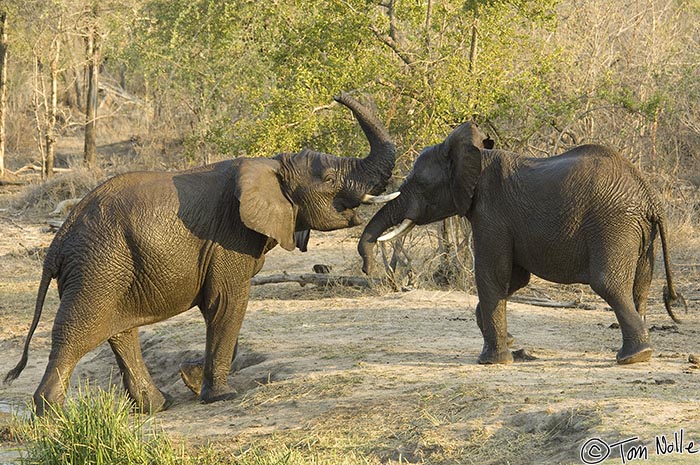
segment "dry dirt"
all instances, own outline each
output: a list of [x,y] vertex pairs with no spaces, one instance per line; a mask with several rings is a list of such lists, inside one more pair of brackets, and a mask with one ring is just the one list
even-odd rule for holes
[[[661,282],[657,277],[647,320],[656,350],[651,362],[618,367],[614,355],[621,342],[620,330],[609,327],[616,320],[603,301],[586,292],[583,297],[588,309],[546,308],[510,302],[508,313],[509,329],[516,338],[516,348],[524,348],[538,359],[504,366],[480,366],[474,363],[483,343],[473,314],[477,298],[462,291],[438,290],[390,291],[386,289],[322,288],[289,283],[254,287],[240,339],[240,353],[229,381],[240,394],[233,400],[204,405],[185,387],[177,374],[179,361],[201,357],[204,347],[204,325],[197,309],[140,331],[144,357],[158,386],[174,398],[172,408],[157,415],[157,422],[172,436],[192,445],[210,442],[219,450],[239,451],[284,445],[313,457],[344,456],[343,463],[553,463],[580,463],[579,451],[586,441],[592,452],[610,453],[606,463],[629,463],[646,450],[651,463],[700,463],[700,369],[689,362],[689,354],[700,354],[700,304],[692,299],[683,324],[674,325],[661,305]],[[40,221],[30,221],[0,211],[0,372],[2,376],[17,363],[32,314],[42,262],[37,249],[48,245],[53,236]],[[329,264],[340,274],[358,273],[359,261],[355,249],[359,228],[339,232],[313,234],[307,254],[274,249],[261,273],[308,273],[316,263]],[[40,324],[32,342],[28,367],[12,385],[0,387],[0,407],[20,406],[29,400],[43,373],[50,345],[50,329],[58,297],[53,283]],[[107,344],[83,358],[74,375],[73,385],[85,378],[102,387],[118,381],[116,364]],[[656,442],[671,441],[683,430],[683,448],[658,457]],[[681,291],[698,294],[697,282],[685,279]],[[531,285],[552,291],[556,288],[537,280]],[[637,441],[614,445],[635,437]]]

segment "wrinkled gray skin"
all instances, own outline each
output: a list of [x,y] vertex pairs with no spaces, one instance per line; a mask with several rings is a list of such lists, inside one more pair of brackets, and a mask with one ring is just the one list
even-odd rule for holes
[[586,283],[612,307],[622,330],[623,344],[616,357],[620,364],[647,361],[652,353],[644,319],[654,260],[654,239],[658,231],[661,237],[667,280],[664,296],[667,311],[676,322],[670,305],[678,297],[673,288],[666,243],[664,216],[659,200],[639,171],[626,159],[602,146],[584,145],[552,158],[529,158],[498,150],[485,150],[476,146],[484,137],[473,124],[466,123],[453,131],[444,142],[424,149],[400,189],[401,195],[382,207],[366,226],[358,245],[365,273],[373,274],[376,267],[374,255],[375,242],[387,229],[407,219],[421,226],[459,213],[470,221],[473,231],[475,276],[478,293],[477,321],[485,340],[478,362],[485,363],[511,363],[506,318],[506,299],[529,282],[531,273],[556,283]]
[[154,384],[143,361],[138,338],[138,326],[159,322],[198,305],[206,322],[206,344],[200,397],[205,403],[231,397],[227,377],[248,301],[251,278],[262,268],[266,252],[278,244],[288,250],[307,245],[294,240],[308,240],[308,229],[332,230],[360,224],[355,209],[366,194],[376,195],[384,190],[394,166],[395,148],[385,129],[372,113],[346,94],[335,98],[352,110],[370,142],[370,154],[365,158],[342,158],[307,150],[293,154],[281,154],[271,158],[239,158],[181,172],[137,172],[116,176],[93,190],[71,213],[47,250],[34,316],[21,361],[5,378],[6,383],[16,378],[27,364],[29,343],[39,320],[46,292],[52,278],[57,278],[60,301],[52,332],[52,346],[46,371],[34,395],[37,414],[45,412],[48,404],[62,404],[71,374],[78,360],[105,341],[109,342],[117,360],[125,387],[132,398],[146,410],[156,411],[166,407],[166,397]]

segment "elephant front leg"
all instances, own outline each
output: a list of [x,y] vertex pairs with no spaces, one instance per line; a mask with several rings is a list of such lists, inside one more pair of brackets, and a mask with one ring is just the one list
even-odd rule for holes
[[482,316],[476,318],[481,322],[480,328],[484,339],[484,343],[482,351],[478,358],[478,363],[483,364],[497,364],[510,363],[514,360],[508,344],[509,338],[509,334],[507,330],[506,313],[506,299],[504,298],[492,301],[488,300],[484,300],[480,298],[480,300],[477,310]]
[[[530,273],[523,268],[517,265],[513,265],[511,273],[510,284],[509,282],[507,297],[509,298],[518,290],[524,287],[529,283],[530,277]],[[476,309],[476,319],[479,329],[483,332],[481,305],[478,302]],[[507,345],[510,349],[515,343],[515,338],[507,331]]]
[[500,234],[485,232],[473,225],[475,250],[475,278],[479,299],[479,303],[477,307],[477,322],[481,330],[484,340],[483,349],[477,361],[481,364],[491,364],[510,363],[514,360],[509,348],[509,334],[507,330],[506,311],[506,304],[508,296],[527,283],[529,279],[529,273],[514,265],[510,254],[511,246]]
[[[480,303],[477,303],[475,313],[477,324],[483,336],[483,328],[481,312]],[[515,343],[515,339],[510,332],[507,332],[507,347],[512,348]]]
[[[197,360],[182,362],[179,369],[182,380],[189,389],[198,396],[200,396],[204,377],[204,367],[205,361],[203,357]],[[232,358],[232,362],[235,361],[238,351],[238,341],[236,341]]]
[[227,379],[233,358],[237,340],[246,310],[251,283],[247,282],[243,289],[229,290],[230,291],[221,290],[213,297],[203,311],[206,323],[206,348],[200,399],[206,403],[233,398],[237,394],[229,388]]

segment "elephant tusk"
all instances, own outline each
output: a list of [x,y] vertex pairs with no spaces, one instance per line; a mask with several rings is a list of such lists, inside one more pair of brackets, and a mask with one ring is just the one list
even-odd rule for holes
[[404,235],[408,233],[416,225],[413,221],[409,219],[404,219],[398,227],[391,231],[379,237],[376,241],[384,242]]
[[394,199],[400,195],[400,191],[397,191],[390,194],[375,196],[368,194],[366,194],[362,197],[361,202],[367,204],[376,204],[385,203],[390,201]]

